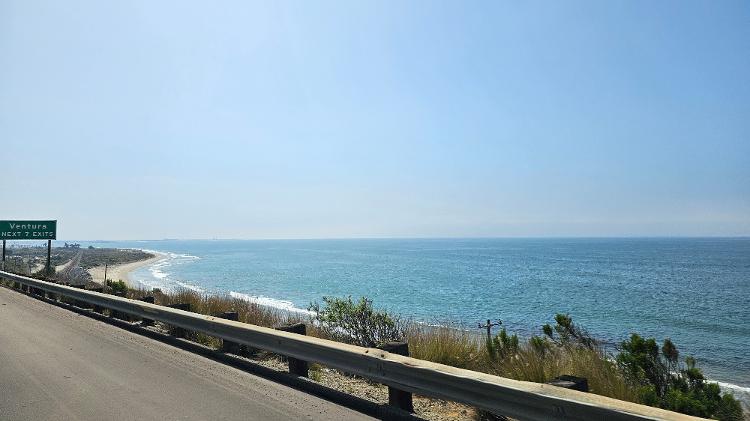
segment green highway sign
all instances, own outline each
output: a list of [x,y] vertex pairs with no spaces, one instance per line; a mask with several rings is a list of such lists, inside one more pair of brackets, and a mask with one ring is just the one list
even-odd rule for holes
[[0,239],[5,240],[9,239],[16,240],[47,240],[56,239],[56,220],[48,221],[16,221],[0,220]]

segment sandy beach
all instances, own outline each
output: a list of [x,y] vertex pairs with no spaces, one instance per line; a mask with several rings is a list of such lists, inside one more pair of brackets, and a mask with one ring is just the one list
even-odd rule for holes
[[[130,287],[136,287],[130,279],[129,274],[133,271],[139,268],[156,262],[166,257],[166,254],[152,251],[148,252],[156,256],[148,259],[122,264],[107,266],[107,278],[115,281],[120,280],[124,281]],[[105,268],[104,266],[97,266],[87,270],[91,274],[93,282],[103,283]]]

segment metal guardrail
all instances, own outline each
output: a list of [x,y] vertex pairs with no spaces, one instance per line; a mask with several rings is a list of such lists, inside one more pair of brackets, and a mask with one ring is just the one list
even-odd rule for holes
[[378,349],[360,347],[219,318],[52,283],[0,271],[0,277],[51,293],[58,294],[99,306],[203,333],[223,339],[306,361],[314,362],[416,394],[463,403],[520,420],[547,420],[554,419],[577,420],[698,420],[702,419],[656,408],[549,385],[514,380],[389,353]]

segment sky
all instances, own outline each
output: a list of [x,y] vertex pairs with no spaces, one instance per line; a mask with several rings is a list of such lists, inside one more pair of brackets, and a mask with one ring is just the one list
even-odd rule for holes
[[337,1],[117,1],[0,1],[0,219],[58,219],[58,239],[265,238],[601,236],[750,236],[750,4],[746,1]]

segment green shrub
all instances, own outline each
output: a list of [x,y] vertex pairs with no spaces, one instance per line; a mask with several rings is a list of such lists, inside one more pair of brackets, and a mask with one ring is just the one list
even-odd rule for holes
[[390,341],[402,341],[406,336],[407,325],[405,321],[384,311],[375,310],[372,305],[372,300],[362,297],[356,303],[350,298],[323,297],[325,306],[321,308],[318,303],[312,303],[308,308],[315,313],[314,320],[318,325],[321,331],[328,337],[338,341],[366,347],[376,347]]
[[111,288],[112,293],[115,294],[121,293],[123,294],[127,293],[128,289],[127,284],[123,281],[122,280],[114,281],[108,279],[106,282],[106,285]]
[[598,341],[593,338],[586,330],[573,323],[572,319],[569,315],[557,313],[555,317],[556,323],[554,327],[546,323],[542,328],[544,334],[552,341],[559,345],[576,345],[585,347],[593,350],[599,346]]
[[685,358],[685,367],[679,364],[679,353],[675,344],[669,339],[665,340],[661,349],[653,338],[646,339],[636,334],[632,334],[630,339],[622,343],[622,349],[616,357],[616,361],[626,378],[639,387],[640,401],[645,404],[691,415],[728,421],[741,420],[743,415],[739,402],[730,394],[722,394],[717,384],[707,382],[700,369],[696,367],[695,359],[691,357]]
[[543,356],[547,351],[550,347],[549,342],[543,337],[538,336],[534,335],[529,340],[529,345],[534,351]]
[[516,334],[508,335],[506,329],[502,328],[498,335],[490,340],[488,340],[486,345],[490,360],[496,361],[514,355],[518,352],[519,342],[518,336]]

